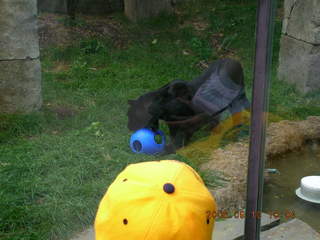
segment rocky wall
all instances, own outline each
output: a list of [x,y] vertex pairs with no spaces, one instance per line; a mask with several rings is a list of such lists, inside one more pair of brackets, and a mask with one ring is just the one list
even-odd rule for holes
[[42,102],[41,93],[41,70],[39,56],[39,44],[37,30],[37,9],[36,0],[0,0],[0,89],[0,113],[26,113],[31,112],[40,108]]
[[282,34],[280,46],[279,63],[278,75],[279,79],[283,80],[296,85],[298,90],[303,93],[307,93],[311,91],[320,89],[320,9],[320,0],[285,0]]

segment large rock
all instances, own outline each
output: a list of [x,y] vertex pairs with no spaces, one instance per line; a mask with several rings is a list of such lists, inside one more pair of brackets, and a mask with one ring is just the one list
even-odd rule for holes
[[282,26],[282,34],[287,34],[288,23],[291,15],[292,9],[295,5],[295,3],[298,1],[296,0],[285,0],[284,3],[284,14]]
[[285,16],[283,24],[283,31],[282,29],[283,34],[288,35],[297,39],[313,44],[320,44],[320,0],[285,0]]
[[148,18],[155,17],[162,13],[170,13],[173,11],[172,4],[171,0],[124,0],[125,6],[125,13],[128,18],[132,21],[137,21]]
[[0,0],[0,89],[0,113],[27,113],[36,110],[40,107],[42,102],[41,97],[41,71],[39,57],[39,45],[37,29],[37,4],[36,0]]
[[320,89],[320,46],[315,45],[305,42],[297,40],[289,36],[284,35],[281,39],[281,44],[280,51],[278,75],[279,79],[284,80],[288,82],[296,85],[298,90],[304,93],[306,93],[313,90]]
[[29,58],[33,59],[39,57],[39,49],[37,27],[37,7],[36,0],[0,0],[0,60],[4,60],[23,59]]
[[280,53],[279,68],[278,74],[279,78],[296,85],[298,90],[304,93],[320,89],[320,80],[319,76],[320,70],[320,0],[285,0],[285,7],[283,24]]
[[5,113],[28,113],[38,109],[41,105],[42,101],[41,96],[41,73],[40,62],[37,58],[36,60],[20,60],[0,61],[0,106],[0,112]]

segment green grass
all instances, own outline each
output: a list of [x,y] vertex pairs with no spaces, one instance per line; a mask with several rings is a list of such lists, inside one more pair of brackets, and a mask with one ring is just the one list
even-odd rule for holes
[[[43,107],[40,112],[31,115],[19,116],[0,115],[0,238],[5,240],[64,239],[92,224],[98,203],[108,186],[114,178],[127,164],[158,159],[178,159],[188,163],[197,169],[197,159],[187,159],[178,155],[158,157],[132,154],[128,146],[130,134],[126,127],[127,100],[135,98],[143,93],[161,86],[173,79],[178,78],[189,80],[201,73],[201,69],[196,65],[201,61],[209,62],[221,57],[230,55],[239,58],[243,64],[245,71],[248,95],[251,96],[252,77],[254,53],[255,13],[256,8],[255,1],[218,1],[195,1],[179,6],[180,14],[172,17],[160,17],[148,22],[131,24],[119,15],[114,15],[122,24],[129,37],[126,47],[120,50],[111,39],[80,39],[69,46],[62,48],[51,47],[42,51],[43,85]],[[277,54],[281,23],[278,18],[276,25],[273,74],[270,97],[270,111],[276,115],[286,119],[303,119],[309,115],[320,115],[319,95],[315,93],[303,96],[296,92],[293,87],[276,79]],[[196,31],[188,22],[196,20],[208,23],[209,28],[205,31]],[[201,173],[209,186],[216,186],[222,180],[205,172]],[[212,46],[212,37],[217,34],[222,34],[217,40],[221,49]]]

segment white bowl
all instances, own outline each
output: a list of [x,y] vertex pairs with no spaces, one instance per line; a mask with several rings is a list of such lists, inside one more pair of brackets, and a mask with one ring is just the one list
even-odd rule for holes
[[296,195],[302,199],[307,201],[309,202],[316,203],[320,204],[320,176],[308,176],[301,179],[300,186],[301,187],[296,190]]

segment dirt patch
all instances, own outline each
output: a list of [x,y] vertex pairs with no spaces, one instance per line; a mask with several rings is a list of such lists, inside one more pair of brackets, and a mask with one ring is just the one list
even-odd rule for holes
[[[192,20],[182,21],[180,23],[180,28],[192,27],[194,30],[199,31],[204,31],[208,29],[209,27],[209,23],[204,20],[203,19],[198,17]],[[179,16],[180,13],[175,13]]]
[[40,47],[45,48],[51,46],[56,46],[60,47],[72,44],[73,41],[80,38],[103,37],[112,40],[115,44],[115,46],[122,47],[124,46],[127,38],[123,30],[121,23],[117,21],[111,16],[91,16],[79,15],[75,21],[71,22],[67,16],[68,15],[60,14],[45,13],[40,15],[38,19]]
[[304,134],[302,130],[299,126],[299,122],[287,121],[283,121],[276,123],[272,123],[269,127],[267,133],[267,149],[266,149],[268,156],[277,155],[284,153],[290,150],[296,149],[302,146],[304,142]]
[[312,116],[302,121],[289,121],[285,120],[277,123],[273,123],[268,127],[267,134],[267,147],[266,151],[268,157],[272,157],[278,155],[283,154],[289,151],[295,150],[301,148],[306,141],[320,139],[320,116]]
[[80,112],[81,109],[80,108],[75,106],[67,105],[56,104],[46,103],[45,106],[47,110],[54,114],[57,118],[58,119],[62,120],[73,117]]
[[56,62],[53,69],[51,69],[51,72],[56,73],[65,72],[69,70],[70,68],[70,64],[69,64],[62,62],[58,61],[60,62]]
[[247,171],[247,163],[249,146],[248,143],[239,142],[241,143],[230,144],[224,148],[225,149],[220,148],[214,151],[212,155],[212,160],[207,163],[203,164],[201,167],[202,170],[208,169],[212,170],[217,171],[221,174],[223,178],[227,180],[225,186],[212,190],[214,196],[220,209],[233,209],[233,210],[241,208],[245,205],[246,176],[247,175],[243,173]]

